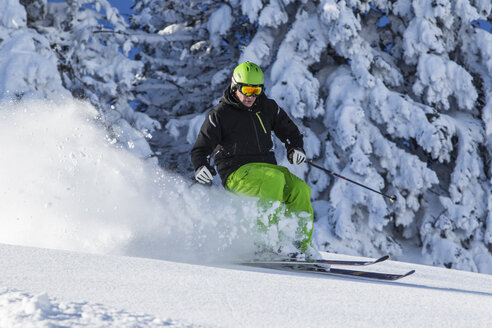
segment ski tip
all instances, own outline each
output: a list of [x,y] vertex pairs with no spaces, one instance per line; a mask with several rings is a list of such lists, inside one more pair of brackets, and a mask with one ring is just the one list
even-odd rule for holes
[[386,255],[376,260],[374,263],[377,263],[385,261],[389,259],[389,255]]
[[414,270],[412,270],[408,272],[400,277],[401,278],[407,277],[415,273],[416,271]]

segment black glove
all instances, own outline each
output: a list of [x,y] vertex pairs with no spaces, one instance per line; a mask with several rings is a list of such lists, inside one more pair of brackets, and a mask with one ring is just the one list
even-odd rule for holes
[[303,149],[301,148],[292,148],[288,150],[287,155],[288,160],[291,164],[298,165],[303,163],[306,159],[306,155]]

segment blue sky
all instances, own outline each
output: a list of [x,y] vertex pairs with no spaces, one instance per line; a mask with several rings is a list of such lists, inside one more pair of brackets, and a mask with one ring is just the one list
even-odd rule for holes
[[[114,7],[118,8],[120,14],[124,15],[124,17],[128,19],[128,16],[131,11],[131,7],[134,3],[133,0],[108,0],[109,3]],[[64,2],[67,0],[48,0],[48,2]]]
[[128,16],[131,11],[130,7],[134,4],[133,1],[134,0],[108,0],[109,3],[114,7],[116,7],[123,16],[128,19]]

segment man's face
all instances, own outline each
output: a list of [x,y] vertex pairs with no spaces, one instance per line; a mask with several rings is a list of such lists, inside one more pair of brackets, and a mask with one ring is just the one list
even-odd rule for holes
[[247,96],[243,94],[238,90],[235,92],[236,96],[243,105],[249,108],[250,107],[253,105],[256,99],[256,97],[252,95],[251,96]]

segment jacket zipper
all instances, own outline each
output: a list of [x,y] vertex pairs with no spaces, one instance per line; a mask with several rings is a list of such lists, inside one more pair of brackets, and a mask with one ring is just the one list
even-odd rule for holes
[[263,123],[260,116],[260,112],[256,112],[256,116],[257,116],[262,127],[265,134],[267,134],[267,132]]
[[261,152],[261,148],[258,134],[257,127],[257,126],[253,117],[253,116],[250,115],[250,117],[252,121],[254,128],[255,133],[258,147],[260,154]]

